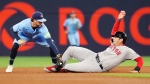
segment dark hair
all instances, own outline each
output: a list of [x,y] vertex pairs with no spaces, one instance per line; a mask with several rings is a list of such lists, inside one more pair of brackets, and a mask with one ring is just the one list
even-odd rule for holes
[[32,23],[34,20],[32,17],[31,19]]
[[127,40],[127,38],[121,38],[123,39],[122,43],[125,44]]

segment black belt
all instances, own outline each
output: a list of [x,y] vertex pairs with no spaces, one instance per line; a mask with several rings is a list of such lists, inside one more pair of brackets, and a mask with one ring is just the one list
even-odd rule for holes
[[103,68],[102,63],[101,65],[100,63],[99,55],[97,53],[96,60],[98,64],[99,62],[100,65],[99,65],[102,70],[103,70]]

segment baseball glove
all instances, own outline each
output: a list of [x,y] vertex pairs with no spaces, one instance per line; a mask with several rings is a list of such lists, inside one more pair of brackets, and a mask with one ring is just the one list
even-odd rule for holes
[[61,59],[62,55],[60,53],[58,56],[57,54],[57,58],[56,69],[57,71],[61,71],[59,70],[63,67],[63,63]]

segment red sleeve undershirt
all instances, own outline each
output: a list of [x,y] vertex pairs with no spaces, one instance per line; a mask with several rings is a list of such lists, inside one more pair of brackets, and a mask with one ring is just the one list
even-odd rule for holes
[[144,62],[142,57],[141,56],[135,59],[136,63],[137,61],[137,66],[141,68],[142,68]]
[[[113,35],[119,30],[119,26],[121,21],[120,19],[117,19],[112,29],[111,34],[112,35]],[[142,67],[144,62],[142,57],[141,56],[135,59],[136,63],[137,61],[137,65],[140,69]]]
[[119,26],[121,21],[120,19],[117,19],[116,22],[115,22],[111,32],[111,35],[113,35],[119,30]]

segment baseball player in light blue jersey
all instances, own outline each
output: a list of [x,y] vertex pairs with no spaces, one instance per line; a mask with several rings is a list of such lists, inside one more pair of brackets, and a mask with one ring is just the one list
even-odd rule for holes
[[79,46],[80,44],[79,36],[78,29],[79,29],[83,26],[82,25],[79,19],[75,17],[77,16],[76,15],[75,12],[72,11],[70,15],[70,18],[66,19],[66,21],[64,23],[64,27],[66,31],[66,34],[68,34],[68,39],[71,46]]
[[46,47],[50,48],[50,53],[52,60],[53,64],[56,64],[56,56],[60,54],[59,51],[54,43],[48,30],[44,23],[45,21],[46,23],[46,19],[44,17],[43,19],[43,14],[41,12],[37,11],[38,12],[33,13],[32,18],[28,18],[14,25],[10,30],[15,39],[14,40],[10,55],[9,65],[6,70],[6,72],[12,72],[13,68],[13,64],[16,57],[17,53],[19,47],[24,45],[26,42],[31,41],[35,42]]

